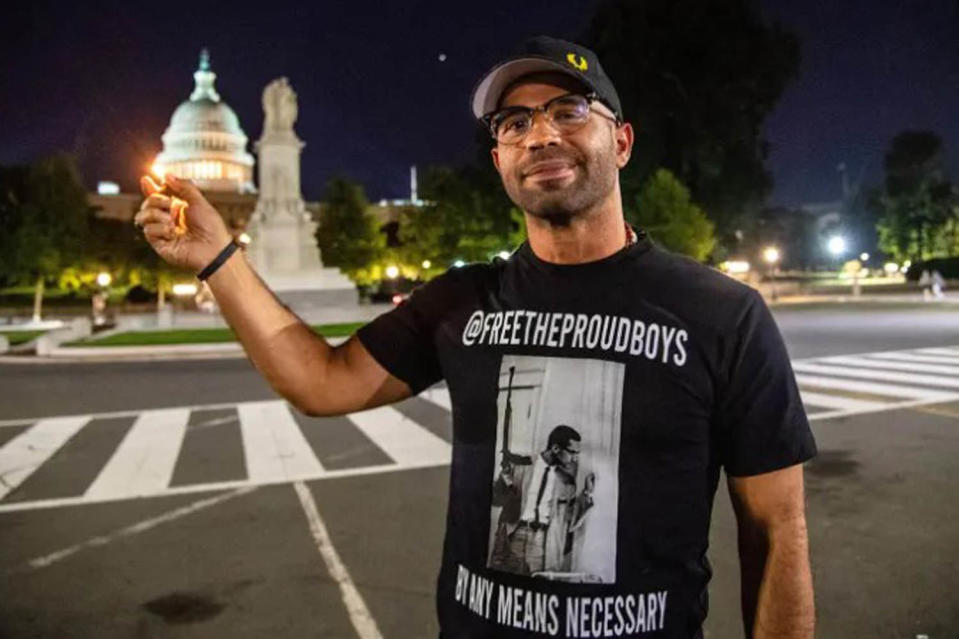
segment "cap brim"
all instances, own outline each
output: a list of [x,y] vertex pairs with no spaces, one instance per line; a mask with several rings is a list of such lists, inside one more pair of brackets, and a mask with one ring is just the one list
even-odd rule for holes
[[591,83],[583,76],[569,67],[551,59],[530,56],[519,59],[510,60],[495,67],[487,73],[477,85],[473,92],[471,103],[473,115],[478,119],[497,109],[499,101],[504,90],[517,79],[528,74],[542,72],[560,72],[573,78],[582,83],[591,90],[595,90]]

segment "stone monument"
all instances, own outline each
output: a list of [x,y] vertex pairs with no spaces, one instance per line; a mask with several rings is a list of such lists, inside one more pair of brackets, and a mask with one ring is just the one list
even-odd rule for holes
[[305,207],[300,188],[300,156],[304,143],[296,135],[293,128],[298,112],[296,95],[284,77],[270,83],[263,92],[262,101],[265,117],[263,134],[254,147],[258,155],[259,197],[247,228],[251,240],[247,252],[257,272],[283,302],[295,310],[301,311],[338,305],[355,305],[359,301],[356,286],[339,269],[323,267],[314,235],[316,224]]

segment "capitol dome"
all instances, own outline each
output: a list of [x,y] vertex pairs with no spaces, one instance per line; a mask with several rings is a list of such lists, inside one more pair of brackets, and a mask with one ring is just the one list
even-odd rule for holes
[[222,101],[213,86],[217,75],[210,68],[208,51],[201,51],[199,67],[194,74],[196,86],[189,99],[177,107],[162,138],[163,150],[156,158],[153,169],[159,175],[167,173],[192,180],[203,190],[248,193],[256,192],[252,181],[254,158],[245,148],[248,140],[234,111]]

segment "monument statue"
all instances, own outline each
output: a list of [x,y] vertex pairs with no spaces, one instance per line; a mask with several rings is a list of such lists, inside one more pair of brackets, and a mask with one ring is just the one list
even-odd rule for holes
[[292,129],[298,114],[297,97],[286,78],[280,78],[269,83],[261,96],[265,116],[262,136],[255,146],[258,157],[259,196],[247,230],[252,239],[247,252],[257,271],[283,302],[300,312],[332,305],[357,304],[358,296],[355,285],[336,268],[324,268],[315,238],[317,223],[306,209],[300,186],[300,154],[305,145]]
[[273,81],[265,89],[262,96],[262,103],[265,116],[264,131],[292,132],[293,126],[297,118],[298,113],[297,98],[296,94],[289,85],[287,78],[283,77]]

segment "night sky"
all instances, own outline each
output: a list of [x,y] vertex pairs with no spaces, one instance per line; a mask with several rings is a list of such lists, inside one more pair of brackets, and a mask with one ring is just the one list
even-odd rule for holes
[[[473,156],[475,127],[468,109],[468,95],[478,76],[525,36],[542,33],[573,39],[584,30],[594,3],[534,0],[478,3],[440,2],[354,2],[319,2],[304,6],[277,1],[246,6],[241,3],[156,4],[146,11],[125,3],[17,3],[0,24],[0,164],[22,163],[59,149],[75,153],[88,186],[109,178],[129,190],[160,148],[160,138],[176,106],[190,95],[199,49],[208,46],[220,96],[236,111],[251,142],[261,135],[261,91],[270,80],[285,75],[299,96],[298,135],[307,142],[302,162],[304,196],[319,200],[326,179],[338,173],[363,182],[371,199],[408,196],[409,164],[458,163]],[[943,136],[953,179],[959,180],[959,8],[956,0],[764,0],[765,12],[795,29],[803,43],[801,76],[787,91],[765,129],[772,148],[768,164],[776,183],[771,202],[791,205],[839,198],[838,163],[845,162],[854,181],[862,174],[867,184],[881,180],[882,154],[892,136],[906,128],[929,128]]]

